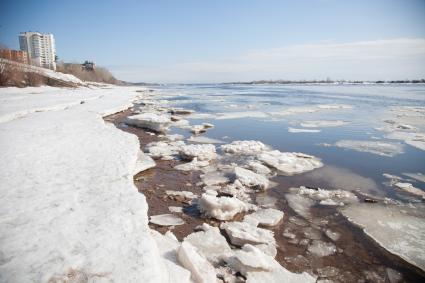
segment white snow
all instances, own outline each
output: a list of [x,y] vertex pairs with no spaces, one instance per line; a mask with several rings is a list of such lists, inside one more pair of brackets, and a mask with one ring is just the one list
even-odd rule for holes
[[[1,253],[0,282],[45,282],[54,277],[66,278],[71,271],[92,282],[167,282],[170,276],[148,226],[147,205],[144,195],[138,192],[132,180],[140,145],[137,137],[119,130],[113,125],[103,121],[102,116],[126,109],[137,94],[132,87],[114,87],[108,89],[94,89],[82,88],[74,89],[42,88],[0,89],[0,115],[15,118],[3,120],[1,124],[0,154],[2,158],[0,169],[0,223]],[[16,94],[20,99],[10,100]],[[73,105],[69,107],[57,107],[61,105]],[[15,116],[18,112],[26,115]],[[183,275],[176,271],[175,276]]]
[[282,173],[288,175],[298,174],[312,170],[323,166],[322,162],[317,158],[313,156],[301,153],[285,152],[281,152],[277,150],[263,152],[257,156],[258,159],[265,164],[278,170]]
[[144,153],[142,152],[144,151],[139,150],[138,154],[137,152],[137,157],[135,167],[134,174],[144,171],[151,168],[155,167],[156,165],[155,161],[149,156]]
[[254,155],[258,153],[260,153],[267,149],[267,146],[262,143],[263,142],[251,140],[247,140],[245,141],[233,141],[232,143],[224,145],[221,146],[221,150],[226,153],[234,154],[247,155]]
[[163,132],[167,131],[171,121],[168,115],[160,115],[156,113],[141,113],[143,114],[139,114],[127,117],[124,122],[129,125],[148,129],[157,132]]
[[265,190],[268,188],[269,184],[269,180],[265,177],[262,175],[258,174],[246,169],[239,167],[235,167],[234,171],[237,179],[239,180],[242,185],[257,190]]
[[250,209],[249,205],[234,197],[225,197],[227,196],[219,197],[217,196],[217,192],[209,190],[202,195],[199,201],[198,206],[200,210],[206,217],[210,217],[215,218],[219,220],[230,220],[238,213],[244,212]]
[[352,140],[339,140],[334,145],[338,147],[355,150],[362,152],[366,152],[378,155],[390,157],[403,153],[403,145],[399,143],[392,142],[374,141]]
[[172,214],[161,214],[159,215],[154,215],[150,217],[150,221],[148,222],[161,226],[170,226],[183,225],[185,222],[179,217]]

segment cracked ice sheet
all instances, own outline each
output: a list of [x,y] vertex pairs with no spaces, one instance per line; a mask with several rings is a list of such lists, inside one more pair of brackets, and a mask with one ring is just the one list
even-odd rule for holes
[[425,255],[423,251],[425,250],[425,209],[424,205],[419,203],[414,205],[400,207],[393,205],[384,206],[380,205],[372,205],[364,204],[352,205],[340,210],[348,220],[362,227],[366,233],[385,249],[425,271]]
[[[137,137],[123,132],[104,122],[101,116],[115,109],[124,109],[137,94],[133,88],[95,89],[49,89],[38,94],[30,94],[34,89],[27,88],[19,90],[0,89],[0,96],[3,98],[14,92],[26,97],[22,99],[10,100],[2,105],[1,114],[40,106],[45,107],[85,99],[86,103],[63,110],[33,113],[19,119],[1,123],[0,153],[2,160],[0,167],[0,245],[0,282],[46,282],[53,276],[66,276],[71,269],[85,273],[90,280],[125,282],[164,282],[167,277],[167,271],[148,227],[147,204],[143,195],[134,187],[132,174],[136,161],[139,145]],[[86,100],[93,97],[99,97],[94,100]]]

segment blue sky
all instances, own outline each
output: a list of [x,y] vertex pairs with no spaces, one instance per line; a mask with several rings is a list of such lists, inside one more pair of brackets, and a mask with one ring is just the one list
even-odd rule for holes
[[5,0],[0,2],[0,41],[12,48],[18,48],[18,35],[20,31],[34,30],[53,33],[55,37],[58,57],[66,61],[94,60],[98,64],[110,68],[118,78],[133,81],[168,82],[213,82],[260,79],[320,79],[325,77],[352,79],[385,79],[425,77],[425,0],[370,0],[345,1],[341,0],[259,1],[223,1],[219,0],[209,1],[81,1],[37,1]]

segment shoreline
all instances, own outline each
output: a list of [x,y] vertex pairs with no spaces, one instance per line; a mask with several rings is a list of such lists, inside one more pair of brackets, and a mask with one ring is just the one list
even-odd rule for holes
[[[278,182],[278,186],[270,189],[263,194],[277,196],[279,201],[277,207],[285,213],[283,221],[277,227],[273,228],[278,245],[276,260],[283,266],[293,272],[300,272],[307,271],[318,276],[317,270],[330,267],[345,271],[345,279],[351,278],[357,280],[375,276],[373,272],[369,274],[363,274],[365,270],[370,269],[371,264],[382,269],[383,265],[402,271],[404,279],[413,282],[423,277],[424,273],[419,269],[381,247],[365,234],[362,229],[352,224],[341,215],[335,219],[331,218],[336,231],[340,233],[342,240],[338,242],[338,247],[342,246],[344,251],[324,258],[309,257],[304,248],[300,248],[281,235],[288,225],[298,234],[302,233],[302,229],[293,225],[288,221],[289,217],[298,217],[285,202],[283,194],[288,192],[288,188],[284,188],[284,184]],[[198,171],[182,171],[172,168],[178,164],[183,164],[177,160],[165,161],[157,160],[157,166],[134,176],[135,184],[141,193],[145,194],[149,209],[148,216],[165,213],[173,213],[168,210],[168,206],[182,206],[181,202],[169,199],[164,193],[166,189],[190,191],[194,193],[199,193],[203,191],[197,184],[200,180]],[[213,226],[219,226],[220,221],[202,218],[199,212],[192,207],[181,213],[176,213],[185,220],[186,224],[178,226],[171,230],[179,240],[183,240],[184,237],[195,231],[197,226],[203,223],[208,223]],[[125,118],[133,114],[131,108],[126,111],[106,117],[105,120],[112,123],[119,129],[134,134],[138,137],[141,151],[150,142],[157,141],[161,139],[140,128],[129,126],[122,124]],[[149,226],[163,234],[170,229],[151,224]],[[291,256],[295,258],[301,254],[305,255],[301,262],[292,262],[287,258]],[[244,214],[236,215],[233,221],[240,221]],[[329,209],[328,216],[337,213],[337,209]],[[385,275],[386,270],[379,270],[380,276]],[[314,212],[320,215],[324,211],[320,209]],[[331,275],[320,279],[334,279]],[[167,178],[165,182],[159,183],[162,178]],[[362,261],[352,259],[362,257]],[[351,250],[350,254],[345,255],[347,250]],[[354,247],[350,247],[350,243],[355,243]],[[271,181],[280,178],[275,176]],[[325,237],[319,227],[319,232]]]

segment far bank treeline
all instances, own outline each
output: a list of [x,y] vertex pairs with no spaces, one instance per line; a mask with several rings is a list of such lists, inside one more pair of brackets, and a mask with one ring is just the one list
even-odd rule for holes
[[400,80],[381,80],[373,81],[351,80],[337,80],[327,79],[325,80],[262,80],[243,82],[230,82],[224,84],[244,84],[248,85],[267,84],[365,84],[369,83],[380,84],[392,84],[411,83],[415,84],[416,83],[425,83],[425,79],[416,79],[408,80],[410,79]]

